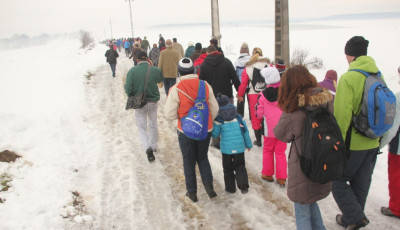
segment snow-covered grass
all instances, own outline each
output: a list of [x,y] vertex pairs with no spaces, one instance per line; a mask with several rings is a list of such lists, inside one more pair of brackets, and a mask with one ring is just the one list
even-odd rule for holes
[[[9,189],[0,193],[0,198],[5,202],[0,204],[0,229],[210,229],[295,229],[293,203],[286,197],[286,188],[281,188],[275,183],[268,183],[261,180],[262,148],[254,147],[250,152],[246,152],[246,162],[250,183],[249,194],[227,194],[224,190],[223,174],[220,151],[210,147],[209,157],[214,176],[214,184],[218,196],[212,200],[208,198],[198,177],[198,190],[199,202],[194,204],[186,199],[181,153],[177,141],[175,122],[171,123],[163,118],[165,95],[162,89],[158,118],[160,141],[155,163],[149,164],[136,131],[134,111],[124,111],[126,98],[123,88],[124,77],[133,63],[121,52],[117,67],[117,77],[113,78],[103,55],[108,48],[97,43],[93,49],[80,50],[79,40],[58,40],[42,46],[0,51],[0,61],[3,65],[0,71],[0,151],[10,149],[23,156],[12,164],[0,163],[0,175],[7,174]],[[346,71],[347,65],[343,52],[345,43],[352,35],[364,35],[370,42],[369,53],[376,61],[393,91],[400,91],[397,76],[399,46],[397,40],[399,33],[399,20],[384,21],[316,22],[312,24],[291,25],[291,48],[302,47],[310,49],[310,56],[318,56],[324,60],[325,69],[312,71],[320,81],[328,69],[336,69],[339,75]],[[366,213],[371,222],[365,229],[398,229],[400,220],[380,215],[380,207],[388,205],[387,172],[387,149],[378,158],[366,207]],[[273,27],[240,27],[222,28],[223,46],[228,51],[226,56],[233,61],[237,58],[240,45],[244,40],[251,48],[258,46],[262,48],[265,56],[273,58]],[[177,27],[142,30],[152,44],[161,32],[167,38],[177,37],[185,48],[188,41],[201,42],[207,47],[209,38],[209,28],[200,27],[190,28]],[[326,229],[343,229],[335,223],[335,215],[340,212],[331,195],[319,203]],[[247,113],[244,120],[250,124]]]

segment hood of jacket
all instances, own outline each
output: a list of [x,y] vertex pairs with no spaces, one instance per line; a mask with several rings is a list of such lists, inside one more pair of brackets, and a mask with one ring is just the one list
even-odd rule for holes
[[305,97],[303,94],[300,94],[298,98],[299,102],[299,107],[303,107],[306,109],[311,111],[322,105],[322,106],[327,105],[328,101],[332,101],[333,97],[329,91],[330,90],[328,90],[324,88],[316,87],[311,89],[311,95],[310,100],[308,104],[306,104]]
[[279,88],[277,87],[278,88],[271,87],[269,87],[265,89],[262,92],[263,96],[270,102],[276,102],[278,97],[278,92]]
[[228,105],[219,108],[218,116],[224,121],[230,121],[236,118],[237,114],[238,114],[235,106],[231,104],[226,104]]
[[246,63],[249,61],[251,56],[250,55],[246,53],[242,53],[242,55],[241,53],[239,57],[235,62],[235,66],[238,67],[245,67]]
[[219,52],[214,52],[216,53],[212,53],[208,55],[207,56],[204,60],[204,63],[206,63],[212,66],[216,66],[223,62],[225,58],[223,54]]

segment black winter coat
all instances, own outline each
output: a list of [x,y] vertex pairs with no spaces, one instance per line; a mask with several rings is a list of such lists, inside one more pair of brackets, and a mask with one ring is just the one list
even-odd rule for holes
[[232,83],[237,91],[238,90],[240,83],[234,67],[232,63],[229,59],[225,58],[224,55],[218,52],[219,53],[212,53],[207,56],[201,66],[200,71],[199,79],[207,81],[211,86],[215,96],[219,93],[223,94],[230,98],[233,98]]

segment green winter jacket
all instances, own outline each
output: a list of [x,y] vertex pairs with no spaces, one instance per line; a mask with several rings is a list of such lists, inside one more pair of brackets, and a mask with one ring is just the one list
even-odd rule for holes
[[[360,114],[361,108],[361,102],[363,94],[366,77],[361,73],[353,71],[348,71],[341,76],[338,83],[334,104],[334,115],[341,130],[344,140],[346,140],[347,131],[351,123],[352,115]],[[373,139],[367,137],[359,133],[353,128],[352,129],[351,133],[350,150],[354,151],[365,150],[376,148],[379,146],[379,138]],[[350,63],[349,70],[354,69],[359,69],[371,73],[378,73],[378,68],[374,60],[368,56],[360,56]]]
[[[149,65],[147,61],[139,62],[137,66],[131,68],[127,74],[126,82],[124,87],[127,95],[130,96],[136,95],[138,93],[143,92],[144,88],[145,79],[148,65]],[[157,83],[163,82],[163,77],[160,69],[156,67],[152,66],[150,72],[146,91],[147,91],[146,95],[147,101],[157,101],[160,99],[160,95]]]

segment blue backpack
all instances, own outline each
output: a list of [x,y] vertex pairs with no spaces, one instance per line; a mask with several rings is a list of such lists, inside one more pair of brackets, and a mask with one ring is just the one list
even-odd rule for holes
[[353,117],[353,124],[357,131],[370,138],[380,138],[386,131],[392,127],[396,108],[396,98],[392,91],[387,86],[381,76],[381,72],[374,73],[370,73],[357,69],[353,69],[349,71],[359,72],[366,76],[366,81],[365,81],[363,97],[361,103],[361,112],[357,115]]
[[187,115],[181,118],[181,127],[183,132],[187,137],[192,139],[201,141],[206,139],[208,135],[208,128],[209,110],[208,105],[206,101],[206,88],[205,90],[206,85],[204,81],[200,79],[199,83],[199,87],[198,94],[193,107],[189,111]]

